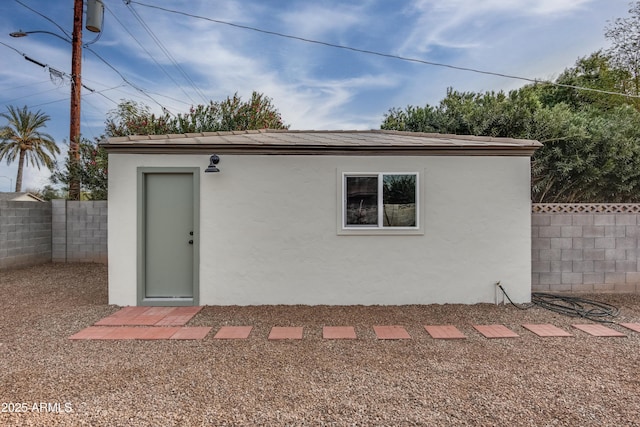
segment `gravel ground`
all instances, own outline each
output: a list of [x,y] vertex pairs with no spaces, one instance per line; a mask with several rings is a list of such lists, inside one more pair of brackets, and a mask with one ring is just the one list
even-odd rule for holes
[[[585,426],[640,426],[640,334],[613,325],[628,338],[596,338],[569,327],[573,323],[589,323],[536,308],[524,311],[508,306],[489,305],[371,306],[324,307],[320,306],[205,307],[189,324],[215,328],[203,341],[71,341],[66,338],[119,309],[107,304],[107,270],[102,264],[49,264],[35,267],[0,271],[0,399],[4,412],[26,404],[27,413],[0,412],[0,425],[182,426],[201,425],[372,425]],[[640,322],[640,295],[598,295],[589,297],[617,305],[621,310],[619,322]],[[424,324],[454,324],[469,337],[461,341],[434,340],[422,329]],[[504,324],[522,336],[514,339],[487,340],[472,329],[471,324]],[[570,338],[539,338],[520,326],[526,323],[551,323],[575,334]],[[303,341],[271,342],[266,339],[271,326],[305,326]],[[394,341],[376,341],[372,325],[403,325],[414,339]],[[249,340],[212,340],[215,330],[224,325],[254,325]],[[358,340],[322,340],[321,331],[323,325],[354,325]]]

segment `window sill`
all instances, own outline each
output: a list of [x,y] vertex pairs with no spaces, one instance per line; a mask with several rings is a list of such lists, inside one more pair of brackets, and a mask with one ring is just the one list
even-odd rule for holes
[[423,228],[368,228],[362,227],[364,228],[342,228],[338,229],[337,234],[340,235],[352,235],[350,236],[359,235],[425,235]]

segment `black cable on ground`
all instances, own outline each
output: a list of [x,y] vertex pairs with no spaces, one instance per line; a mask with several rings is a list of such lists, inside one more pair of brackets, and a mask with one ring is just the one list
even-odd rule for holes
[[578,297],[537,292],[532,293],[532,300],[531,304],[525,305],[516,305],[510,298],[500,283],[495,284],[500,288],[504,295],[513,306],[519,309],[526,310],[536,305],[551,311],[561,314],[573,317],[580,317],[597,322],[606,323],[615,323],[610,319],[619,315],[619,310],[616,306],[606,303]]
[[501,285],[499,281],[495,285],[499,287],[503,294],[507,299],[510,303],[512,305],[517,308],[522,310],[526,310],[536,305],[532,302],[531,304],[523,305],[518,305],[514,303]]
[[555,312],[569,316],[586,318],[593,321],[605,323],[613,323],[612,318],[618,316],[619,312],[618,308],[610,304],[587,299],[579,297],[565,296],[537,292],[532,294],[532,302],[539,306]]

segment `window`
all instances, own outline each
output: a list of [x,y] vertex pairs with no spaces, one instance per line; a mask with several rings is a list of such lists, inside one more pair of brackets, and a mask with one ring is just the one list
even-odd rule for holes
[[343,173],[343,211],[342,228],[347,229],[415,229],[419,228],[418,201],[418,173]]

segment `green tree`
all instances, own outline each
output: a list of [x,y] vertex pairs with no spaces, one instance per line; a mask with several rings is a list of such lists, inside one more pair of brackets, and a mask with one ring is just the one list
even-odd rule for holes
[[478,93],[449,90],[438,106],[408,107],[403,110],[391,109],[380,126],[384,129],[535,139],[543,142],[543,147],[536,152],[532,160],[532,200],[537,202],[640,202],[640,112],[631,105],[601,102],[586,98],[578,99],[569,91],[563,103],[560,90],[553,95],[558,98],[548,103],[549,89],[531,85],[509,93],[495,92]]
[[[272,103],[271,99],[254,91],[250,100],[245,102],[237,94],[220,102],[211,102],[207,105],[199,105],[190,109],[187,113],[175,115],[165,111],[160,115],[153,114],[148,106],[134,101],[122,101],[117,108],[109,113],[105,122],[105,137],[114,137],[132,135],[157,135],[257,129],[269,128],[274,129],[287,129],[279,113]],[[105,150],[100,147],[97,139],[93,141],[83,140],[80,145],[80,164],[76,167],[67,160],[63,167],[56,166],[56,170],[52,176],[52,182],[68,186],[72,176],[77,176],[81,183],[82,196],[88,199],[97,200],[106,199],[108,194],[108,156]]]
[[[575,66],[564,70],[556,80],[557,85],[544,85],[528,86],[529,90],[537,92],[542,103],[550,106],[560,103],[566,103],[576,110],[583,108],[588,105],[593,106],[606,110],[629,104],[640,107],[637,99],[620,95],[613,95],[607,92],[629,94],[628,88],[631,75],[628,70],[616,66],[611,55],[600,50],[577,60]],[[600,92],[583,90],[568,86],[593,89],[604,92]]]
[[55,155],[60,152],[53,138],[48,134],[40,131],[50,119],[48,115],[38,111],[34,113],[28,110],[26,106],[19,108],[8,106],[6,112],[0,113],[0,117],[7,119],[7,124],[0,128],[0,160],[6,159],[8,165],[18,158],[18,169],[17,173],[15,191],[20,192],[22,187],[23,173],[24,166],[35,165],[39,170],[41,164],[53,170]]
[[402,110],[393,107],[386,115],[381,127],[383,129],[468,135],[482,135],[498,137],[527,137],[530,133],[536,111],[541,108],[541,104],[535,93],[529,91],[493,92],[482,93],[466,92],[459,92],[449,88],[446,96],[437,107],[430,106],[420,107],[409,106]]
[[635,95],[640,95],[640,0],[634,3],[630,3],[629,17],[623,18],[618,18],[606,28],[605,37],[610,40],[612,44],[607,53],[610,55],[615,66],[625,71],[629,74],[629,78],[623,88],[624,93]]
[[68,157],[62,170],[57,164],[55,170],[51,177],[51,181],[55,184],[62,184],[67,191],[70,181],[75,177],[81,184],[81,198],[85,200],[106,200],[108,193],[108,156],[105,150],[98,145],[100,138],[95,139],[97,140],[92,141],[84,139],[80,142],[79,148],[80,154],[80,163],[71,162]]
[[532,192],[533,200],[539,202],[623,202],[634,203],[640,200],[640,113],[631,106],[621,106],[605,112],[593,107],[574,112],[565,104],[560,104],[541,112],[541,125],[545,125],[541,131],[539,140],[545,145],[533,156],[532,169]]
[[129,100],[124,100],[118,105],[116,109],[109,112],[105,123],[105,133],[107,137],[112,137],[132,135],[158,135],[174,133],[174,129],[170,123],[173,119],[171,115],[166,111],[162,116],[157,116],[151,112],[149,107],[141,103]]
[[285,129],[289,127],[284,125],[280,114],[273,104],[271,99],[257,92],[253,92],[250,101],[244,101],[236,94],[220,102],[211,101],[208,105],[200,105],[190,108],[189,112],[183,114],[173,115],[166,111],[161,115],[152,114],[149,107],[132,101],[125,101],[120,104],[117,109],[110,112],[106,122],[105,134],[109,137],[132,135],[148,135],[193,133],[223,131],[236,131],[254,129]]
[[26,191],[44,200],[49,201],[55,199],[60,199],[65,197],[61,190],[54,187],[50,185],[46,185],[42,188],[38,189],[26,189]]
[[578,60],[573,67],[568,68],[551,84],[532,84],[507,93],[499,92],[476,93],[448,90],[445,98],[436,106],[393,108],[385,115],[381,128],[419,132],[430,132],[535,139],[544,144],[532,158],[532,199],[536,202],[640,202],[640,99],[632,97],[640,94],[640,1],[631,4],[630,17],[617,19],[606,30],[605,36],[613,43],[607,51],[600,50]]

